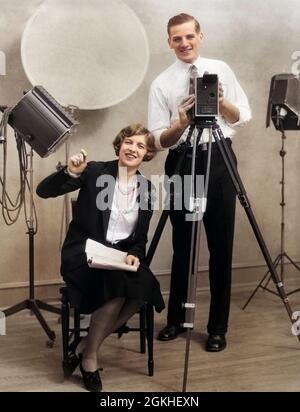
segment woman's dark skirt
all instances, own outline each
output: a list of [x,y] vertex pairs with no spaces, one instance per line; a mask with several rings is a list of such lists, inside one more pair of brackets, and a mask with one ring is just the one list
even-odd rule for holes
[[140,267],[138,268],[137,272],[132,272],[120,270],[108,270],[96,269],[90,268],[87,264],[67,274],[62,274],[67,285],[71,286],[69,297],[73,305],[79,308],[80,312],[84,314],[90,314],[110,300],[116,297],[122,297],[130,299],[138,299],[152,304],[157,312],[161,312],[165,307],[161,293],[159,283],[149,268],[145,265],[141,263]]

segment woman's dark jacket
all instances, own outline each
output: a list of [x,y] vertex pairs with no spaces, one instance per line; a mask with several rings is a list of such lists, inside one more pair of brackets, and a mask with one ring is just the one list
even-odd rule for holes
[[[89,238],[107,245],[106,238],[114,188],[115,181],[118,171],[118,160],[105,162],[89,162],[86,168],[79,178],[70,177],[66,172],[65,168],[45,178],[38,186],[36,191],[39,196],[43,198],[55,197],[80,189],[73,215],[73,219],[70,224],[62,250],[62,257],[61,272],[63,276],[86,264],[85,244],[87,239]],[[138,257],[142,261],[145,257],[145,248],[147,241],[147,234],[151,217],[153,212],[151,209],[151,184],[138,171],[138,181],[142,183],[138,186],[140,205],[137,224],[134,232],[127,239],[120,241],[116,247]],[[111,182],[109,191],[110,195],[105,195],[108,191],[108,181]],[[108,207],[104,208],[105,203],[108,203]]]

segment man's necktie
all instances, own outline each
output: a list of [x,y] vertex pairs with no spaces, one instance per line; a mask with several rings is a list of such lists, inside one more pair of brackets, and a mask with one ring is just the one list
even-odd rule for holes
[[194,94],[195,94],[195,79],[199,76],[197,67],[194,65],[192,65],[189,69],[190,78],[189,81],[189,95]]

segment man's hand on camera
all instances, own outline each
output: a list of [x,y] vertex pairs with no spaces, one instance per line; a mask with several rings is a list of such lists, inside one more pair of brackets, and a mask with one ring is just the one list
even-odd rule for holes
[[170,127],[162,132],[160,136],[160,143],[163,148],[167,148],[172,146],[176,144],[186,129],[192,122],[191,115],[190,117],[189,110],[195,105],[195,95],[190,95],[182,101],[178,107],[178,118],[172,121]]
[[68,162],[67,168],[68,172],[69,172],[76,175],[80,175],[85,169],[87,165],[87,164],[86,160],[87,156],[86,152],[82,149],[80,153],[75,155],[71,156]]
[[185,128],[189,125],[190,125],[192,120],[189,113],[188,113],[190,109],[194,106],[195,100],[195,95],[190,95],[182,101],[178,108],[179,117],[179,121],[180,127]]
[[233,124],[239,121],[240,115],[239,109],[228,100],[224,98],[224,91],[221,83],[219,83],[219,111],[227,123],[228,122],[229,124]]

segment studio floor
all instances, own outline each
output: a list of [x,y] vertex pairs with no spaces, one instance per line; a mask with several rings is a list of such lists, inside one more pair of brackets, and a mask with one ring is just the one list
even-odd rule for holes
[[[208,292],[199,292],[197,296],[195,326],[192,336],[189,366],[187,392],[255,392],[259,391],[276,392],[300,392],[300,343],[291,331],[291,326],[284,306],[280,298],[259,290],[245,312],[241,309],[251,290],[234,289],[232,295],[231,316],[227,350],[219,353],[208,353],[204,351],[206,336],[206,325],[208,306]],[[75,392],[84,391],[78,369],[69,380],[64,380],[61,367],[62,347],[59,321],[57,315],[46,313],[46,318],[57,337],[54,348],[46,347],[46,336],[35,318],[27,310],[8,318],[6,336],[0,336],[0,391],[53,392]],[[139,353],[139,337],[137,333],[132,332],[119,338],[114,334],[107,339],[99,353],[100,363],[104,370],[101,375],[105,392],[180,392],[182,388],[185,348],[185,334],[170,342],[154,341],[155,370],[153,378],[147,375],[147,356]],[[155,314],[155,336],[164,323],[166,312]],[[300,292],[291,296],[290,300],[293,311],[300,310]],[[131,324],[137,321],[137,317],[131,320]]]

